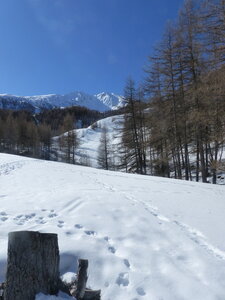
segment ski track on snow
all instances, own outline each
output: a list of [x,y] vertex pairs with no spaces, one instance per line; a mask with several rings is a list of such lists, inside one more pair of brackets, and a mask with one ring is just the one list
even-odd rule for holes
[[[126,195],[128,199],[129,199],[137,203],[141,203],[145,208],[145,209],[149,211],[151,215],[157,218],[160,222],[167,223],[171,223],[175,225],[181,230],[183,231],[186,236],[196,244],[205,250],[211,255],[212,255],[217,258],[223,260],[225,260],[225,252],[224,252],[207,242],[207,238],[199,231],[194,228],[191,227],[176,220],[172,220],[166,217],[158,212],[158,208],[152,206],[141,200],[137,200],[131,196]],[[158,223],[161,224],[163,223]]]
[[14,161],[16,162],[7,163],[0,165],[0,176],[4,175],[8,175],[12,172],[23,167],[26,163],[28,161]]
[[[183,231],[186,236],[196,244],[205,250],[211,255],[219,259],[225,260],[225,252],[224,252],[207,242],[207,238],[199,231],[194,228],[191,227],[176,220],[172,220],[166,217],[158,212],[158,208],[152,206],[141,200],[137,200],[131,196],[126,195],[127,198],[137,203],[141,203],[145,208],[145,209],[149,211],[151,215],[157,218],[160,222],[167,223],[171,223],[175,225],[181,230]],[[161,224],[163,223],[158,223]]]
[[[207,238],[199,231],[198,230],[180,222],[176,220],[172,220],[163,215],[159,213],[159,209],[158,208],[153,206],[142,200],[138,200],[136,199],[128,193],[126,192],[122,192],[125,197],[126,198],[136,204],[141,204],[151,215],[159,220],[159,225],[167,223],[170,223],[177,226],[189,239],[209,253],[211,255],[218,259],[225,260],[225,252],[224,252],[216,247],[215,247],[208,242],[207,243]],[[97,184],[108,191],[122,193],[113,187],[113,186],[103,183],[97,179],[94,180]],[[91,181],[91,179],[93,180],[93,178],[89,177]]]

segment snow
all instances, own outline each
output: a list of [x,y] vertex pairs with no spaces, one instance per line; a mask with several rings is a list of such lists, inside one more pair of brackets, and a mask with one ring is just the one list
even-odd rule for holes
[[112,93],[102,93],[95,95],[91,95],[80,91],[76,91],[68,94],[63,95],[51,94],[47,95],[25,96],[18,96],[14,95],[0,94],[0,105],[3,98],[5,106],[5,101],[8,101],[8,108],[12,107],[14,109],[16,103],[19,107],[21,103],[26,103],[32,106],[35,110],[37,112],[44,108],[47,109],[51,109],[57,107],[63,108],[73,106],[81,106],[86,107],[90,109],[99,111],[104,112],[110,110],[115,110],[124,106],[124,100],[122,96],[116,95]]
[[[120,159],[119,154],[119,150],[120,146],[124,119],[124,115],[116,115],[114,116],[105,118],[98,121],[92,125],[87,128],[81,128],[75,130],[80,143],[76,151],[76,160],[78,164],[91,166],[94,167],[99,167],[97,159],[98,155],[98,150],[100,143],[101,136],[104,127],[107,128],[110,144],[114,158],[116,164],[119,165]],[[194,169],[196,162],[196,155],[193,149],[193,145],[190,145],[189,148],[190,157],[190,162]],[[217,184],[225,185],[225,172],[218,170],[217,175]],[[57,143],[55,143],[53,149],[60,155],[60,151],[59,147]],[[225,162],[225,153],[221,148],[221,157],[223,162]],[[213,180],[212,175],[206,179],[212,184]],[[192,176],[194,182],[196,174],[193,168]],[[52,141],[57,141],[59,137],[55,137]],[[173,172],[171,172],[171,176],[175,176]],[[183,178],[185,178],[184,170],[183,172]],[[147,150],[147,158],[149,154]],[[85,158],[88,162],[86,164]],[[201,178],[201,172],[199,176]],[[52,158],[54,159],[54,155]],[[64,157],[65,159],[65,152]],[[57,158],[60,159],[60,157]],[[172,160],[171,163],[172,166]]]
[[50,296],[49,294],[49,296],[42,294],[41,293],[37,295],[35,300],[57,300],[72,299],[70,300],[74,299],[73,300],[76,298],[72,297],[71,297],[64,293],[60,292],[58,296]]
[[[109,117],[98,121],[94,124],[86,128],[77,129],[75,130],[80,143],[76,152],[76,156],[77,162],[83,164],[84,155],[88,158],[88,165],[94,167],[98,167],[97,156],[98,158],[98,148],[100,144],[101,135],[104,127],[107,128],[107,131],[112,149],[116,149],[121,140],[120,135],[121,137],[121,131],[123,123],[123,115],[119,115],[117,116]],[[114,151],[115,155],[118,151]]]
[[104,104],[108,106],[111,110],[118,110],[116,109],[120,108],[124,107],[125,104],[124,97],[117,95],[113,93],[107,93],[103,92],[96,95],[94,96],[98,99]]
[[[188,300],[192,299],[203,300],[223,300],[225,293],[225,199],[224,186],[214,185],[107,171],[60,163],[37,160],[5,154],[0,155],[0,280],[4,280],[7,250],[7,232],[18,230],[37,230],[41,232],[54,232],[58,234],[61,257],[60,271],[68,281],[77,269],[77,258],[90,259],[88,286],[94,289],[102,289],[102,300]],[[38,295],[35,299],[68,299],[62,293],[59,298],[42,295]]]
[[76,274],[72,272],[66,272],[68,273],[64,273],[61,277],[62,281],[69,284],[69,283],[74,282],[77,278]]

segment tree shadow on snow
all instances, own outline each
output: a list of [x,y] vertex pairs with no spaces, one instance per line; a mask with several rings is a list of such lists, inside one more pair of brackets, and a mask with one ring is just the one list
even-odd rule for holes
[[0,260],[0,282],[4,282],[6,277],[7,262],[6,260]]
[[69,253],[64,253],[60,254],[60,274],[64,274],[68,272],[72,272],[77,273],[78,265],[78,260],[80,257],[76,255]]

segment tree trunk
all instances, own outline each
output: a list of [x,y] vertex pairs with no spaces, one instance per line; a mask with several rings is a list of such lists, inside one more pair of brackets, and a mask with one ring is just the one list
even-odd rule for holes
[[213,184],[217,184],[217,174],[216,169],[214,169],[212,170],[213,176]]
[[196,154],[196,182],[200,181],[199,180],[199,168],[200,170],[199,161],[199,154],[200,156],[199,152],[200,154],[199,149],[199,142],[197,137],[197,143],[196,147],[197,145]]
[[8,259],[6,281],[6,286],[4,296],[4,300],[34,300],[37,293],[41,293],[55,295],[58,293],[59,274],[59,257],[58,240],[56,234],[50,234],[28,231],[22,231],[18,232],[13,232],[9,233],[8,248]]

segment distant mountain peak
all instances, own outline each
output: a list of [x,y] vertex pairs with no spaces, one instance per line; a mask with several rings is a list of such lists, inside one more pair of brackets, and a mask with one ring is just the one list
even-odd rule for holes
[[120,108],[124,106],[124,100],[122,96],[116,95],[113,93],[109,93],[103,92],[95,95],[91,95],[84,92],[79,91],[75,91],[68,94],[63,95],[53,94],[46,95],[24,96],[20,96],[4,94],[0,94],[0,109],[12,109],[17,110],[26,109],[33,112],[38,112],[44,109],[63,108],[73,106],[81,106],[86,107],[90,109],[99,111],[104,112],[110,110],[115,110]]
[[121,96],[117,95],[113,93],[109,93],[103,92],[96,95],[95,95],[97,99],[98,99],[112,110],[115,110],[120,108],[124,106],[124,98]]

